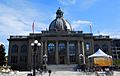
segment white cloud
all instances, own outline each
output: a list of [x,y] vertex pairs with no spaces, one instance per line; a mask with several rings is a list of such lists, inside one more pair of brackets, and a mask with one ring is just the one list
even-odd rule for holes
[[[0,20],[0,30],[1,28],[0,32],[8,36],[8,35],[13,34],[28,34],[28,32],[32,31],[32,28],[31,28],[33,20],[35,20],[35,18],[38,18],[36,17],[41,15],[34,9],[27,7],[26,7],[23,9],[19,9],[19,10],[15,8],[14,8],[4,5],[1,4],[0,7],[1,11],[0,9],[0,17],[1,15]],[[43,24],[37,21],[39,20],[36,20],[36,24]],[[41,29],[43,27],[40,28],[38,29]],[[46,26],[42,26],[44,27]]]
[[73,23],[78,24],[88,24],[93,23],[91,21],[83,20],[76,20],[78,21],[73,21]]
[[[22,2],[18,4],[19,6],[19,7],[12,5],[10,7],[9,1],[8,3],[6,2],[8,4],[0,3],[0,42],[3,42],[4,43],[6,48],[7,48],[6,51],[7,53],[8,49],[8,44],[7,37],[8,39],[10,35],[27,35],[32,32],[32,24],[35,19],[35,32],[40,32],[40,31],[45,29],[46,26],[47,28],[46,24],[45,24],[42,22],[41,21],[44,17],[42,19],[42,16],[44,16],[43,13],[38,10],[32,8],[32,6],[27,4],[21,4]],[[14,4],[17,4],[18,1],[16,0],[15,2],[12,0],[10,0],[14,2]],[[40,19],[38,18],[41,17]]]
[[91,25],[89,24],[93,23],[91,21],[83,20],[76,20],[78,21],[73,21],[72,24],[73,29],[76,30],[83,30],[83,28],[85,28],[89,26]]
[[110,38],[119,38],[120,40],[120,32],[108,32],[103,31],[99,32],[93,35],[101,35],[106,36],[110,36]]
[[69,5],[77,3],[76,2],[76,0],[56,0],[59,2],[64,5]]

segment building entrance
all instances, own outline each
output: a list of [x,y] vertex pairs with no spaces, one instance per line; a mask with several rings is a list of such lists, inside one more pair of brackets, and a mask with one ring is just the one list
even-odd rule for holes
[[64,56],[60,56],[59,58],[60,64],[65,64],[65,57]]
[[76,63],[76,59],[75,55],[70,55],[70,62],[71,64],[75,64]]
[[55,55],[50,55],[49,53],[48,58],[48,64],[55,64]]

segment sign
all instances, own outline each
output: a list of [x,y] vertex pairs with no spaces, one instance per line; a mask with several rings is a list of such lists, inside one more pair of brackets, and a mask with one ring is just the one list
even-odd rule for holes
[[112,58],[94,58],[94,64],[97,66],[111,66],[112,64]]

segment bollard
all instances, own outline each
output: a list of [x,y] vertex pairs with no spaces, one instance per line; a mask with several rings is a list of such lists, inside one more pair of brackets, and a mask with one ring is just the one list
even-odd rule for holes
[[48,70],[49,76],[51,75],[52,70]]

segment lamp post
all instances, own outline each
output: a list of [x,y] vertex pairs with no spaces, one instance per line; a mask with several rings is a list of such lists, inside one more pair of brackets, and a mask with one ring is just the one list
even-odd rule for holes
[[85,71],[86,70],[86,66],[84,56],[85,55],[81,54],[79,56],[81,60],[80,62],[83,63],[79,66],[81,66],[81,70]]
[[51,75],[52,70],[48,70],[49,76]]
[[48,59],[46,53],[43,57],[44,63],[45,63],[45,67],[44,68],[46,72],[47,67],[47,63]]
[[37,41],[39,40],[34,40],[33,44],[32,42],[31,45],[32,49],[33,47],[33,76],[37,75],[35,73],[35,63],[36,59],[35,61],[35,55],[37,48],[38,47],[42,45]]
[[81,54],[79,54],[80,64],[82,64],[83,60],[83,55]]

